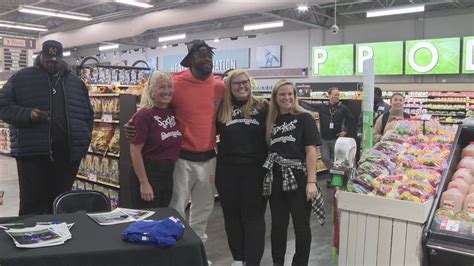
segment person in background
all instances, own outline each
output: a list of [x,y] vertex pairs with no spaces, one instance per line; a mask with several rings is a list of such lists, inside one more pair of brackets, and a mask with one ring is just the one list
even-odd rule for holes
[[267,156],[268,150],[265,139],[265,122],[269,104],[264,100],[255,98],[252,94],[252,86],[250,77],[246,71],[241,69],[231,71],[226,81],[226,89],[217,113],[217,131],[219,135],[216,174],[216,187],[218,191],[224,216],[225,226],[229,247],[234,260],[233,266],[243,265],[250,266],[259,265],[264,252],[265,238],[265,207],[266,201],[262,194],[262,188],[263,178],[266,172],[262,166]]
[[[176,162],[173,177],[173,192],[169,207],[175,208],[184,218],[186,205],[191,201],[189,224],[204,243],[207,239],[206,231],[208,217],[213,211],[215,192],[214,186],[216,157],[216,153],[214,149],[216,145],[216,114],[218,106],[223,96],[225,88],[224,82],[220,79],[216,79],[212,72],[213,68],[213,48],[201,40],[194,40],[187,45],[188,53],[181,62],[182,66],[189,69],[173,74],[173,83],[174,93],[170,105],[174,108],[179,130],[183,135],[179,158]],[[127,138],[133,138],[135,131],[133,126],[128,123],[125,127]]]
[[404,120],[402,119],[410,118],[410,115],[404,112],[404,102],[405,100],[403,95],[399,93],[394,93],[391,97],[390,103],[391,107],[388,113],[385,113],[377,119],[374,128],[374,144],[380,141],[385,133],[389,130],[393,129],[396,123],[395,122],[399,120]]
[[[374,107],[373,105],[374,118],[373,122],[375,125],[376,120],[382,115],[388,112],[389,112],[390,106],[390,105],[385,102],[382,97],[382,91],[379,87],[375,87],[374,90]],[[363,120],[363,112],[361,111],[358,122],[357,127],[357,136],[359,140],[362,138]]]
[[17,72],[9,79],[0,92],[0,118],[11,125],[12,154],[16,159],[19,179],[20,201],[19,215],[51,213],[54,199],[63,192],[70,191],[76,176],[81,159],[87,152],[91,140],[93,121],[93,111],[86,86],[81,79],[68,69],[66,63],[62,61],[63,53],[62,43],[49,39],[42,44],[42,50],[36,59],[34,66],[23,69]]
[[317,127],[312,116],[299,106],[297,99],[296,88],[292,82],[285,80],[280,80],[274,86],[272,91],[266,129],[266,138],[270,151],[264,165],[268,170],[267,174],[264,179],[263,190],[264,196],[269,197],[272,221],[271,235],[272,251],[272,257],[274,265],[283,265],[286,251],[287,237],[287,230],[291,213],[295,236],[295,246],[296,250],[291,265],[303,266],[308,264],[311,242],[310,216],[311,212],[311,202],[320,193],[316,181],[316,163],[317,159],[316,149],[321,143]]
[[173,110],[168,106],[173,96],[172,77],[168,72],[156,71],[151,74],[141,97],[140,111],[139,109],[132,118],[131,124],[135,126],[136,132],[134,137],[130,142],[130,150],[132,162],[132,168],[130,172],[131,194],[132,207],[139,209],[149,208],[168,207],[173,191],[173,175],[174,165],[179,156],[182,136],[178,128]]

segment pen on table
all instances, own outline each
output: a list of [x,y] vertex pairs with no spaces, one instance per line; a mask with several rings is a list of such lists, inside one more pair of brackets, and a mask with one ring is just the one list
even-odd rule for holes
[[0,228],[7,229],[8,229],[8,227],[24,226],[24,223],[6,223],[4,224],[0,224]]

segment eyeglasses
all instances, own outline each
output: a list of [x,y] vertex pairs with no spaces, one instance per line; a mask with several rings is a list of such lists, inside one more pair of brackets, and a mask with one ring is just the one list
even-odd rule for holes
[[233,81],[232,80],[231,85],[236,86],[240,86],[242,85],[247,86],[251,83],[250,82],[249,80],[244,80],[242,81]]

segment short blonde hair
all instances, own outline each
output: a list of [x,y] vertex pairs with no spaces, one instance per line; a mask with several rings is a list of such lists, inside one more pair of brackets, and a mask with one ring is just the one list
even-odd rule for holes
[[306,112],[308,112],[300,106],[298,102],[298,99],[296,87],[291,81],[285,79],[281,79],[274,85],[272,90],[269,109],[267,116],[266,127],[266,139],[268,146],[270,143],[271,135],[274,124],[279,113],[279,109],[278,105],[276,101],[276,97],[279,89],[285,85],[289,85],[293,88],[294,98],[294,104],[290,110],[290,113],[294,115]]
[[172,77],[170,73],[162,71],[156,70],[150,75],[148,80],[145,85],[141,98],[140,107],[143,108],[151,108],[155,107],[155,103],[151,95],[152,94],[154,89],[159,83],[163,82],[167,83],[172,84]]
[[241,108],[243,117],[249,118],[251,113],[254,108],[260,110],[265,106],[265,100],[259,99],[253,96],[252,89],[252,85],[251,78],[245,70],[241,69],[235,69],[229,73],[226,82],[226,87],[223,98],[219,106],[217,114],[217,120],[222,123],[226,123],[232,120],[233,105],[232,102],[231,83],[233,79],[242,74],[246,76],[250,83],[249,90],[249,96],[247,101]]

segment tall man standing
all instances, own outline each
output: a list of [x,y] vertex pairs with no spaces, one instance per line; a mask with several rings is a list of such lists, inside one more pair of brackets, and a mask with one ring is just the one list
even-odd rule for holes
[[90,143],[93,123],[93,112],[86,87],[82,80],[73,73],[62,60],[63,52],[62,44],[53,40],[47,40],[42,45],[42,50],[35,62],[35,66],[26,68],[17,72],[8,80],[0,94],[0,118],[11,125],[12,154],[16,159],[18,172],[20,192],[20,206],[19,215],[51,213],[53,200],[62,193],[71,190],[81,159],[86,153]]
[[174,93],[171,104],[175,109],[176,117],[180,130],[183,135],[180,157],[176,162],[173,180],[173,193],[170,206],[176,209],[185,218],[185,206],[191,201],[189,224],[204,243],[207,239],[206,231],[208,217],[212,212],[214,204],[214,186],[213,181],[215,173],[216,159],[215,147],[216,143],[216,114],[219,103],[223,96],[225,87],[224,82],[215,78],[212,73],[213,67],[213,48],[201,40],[196,40],[188,45],[188,53],[181,63],[182,67],[188,67],[188,69],[173,76]]

